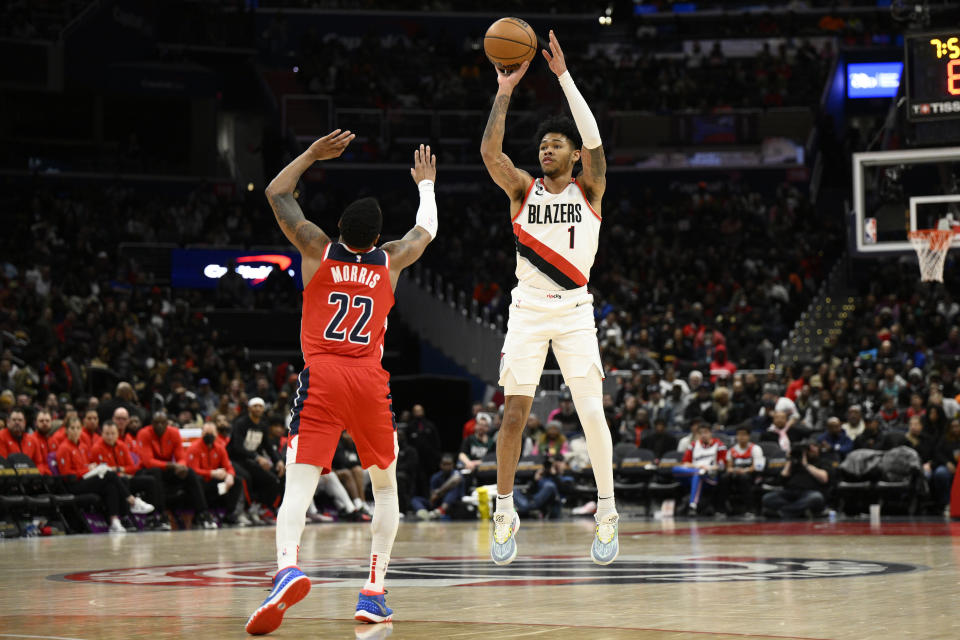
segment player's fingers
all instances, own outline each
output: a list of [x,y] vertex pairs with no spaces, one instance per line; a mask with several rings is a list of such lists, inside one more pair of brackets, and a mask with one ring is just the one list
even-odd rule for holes
[[552,56],[548,53],[546,49],[542,49],[542,53],[548,64],[552,61]]
[[434,168],[435,168],[436,164],[436,155],[433,155],[431,158],[431,167]]
[[329,140],[337,136],[341,131],[342,130],[338,128],[331,132],[325,136],[322,137],[321,140]]
[[425,148],[425,153],[424,158],[428,160],[430,158],[431,154],[431,149],[429,145],[428,144]]

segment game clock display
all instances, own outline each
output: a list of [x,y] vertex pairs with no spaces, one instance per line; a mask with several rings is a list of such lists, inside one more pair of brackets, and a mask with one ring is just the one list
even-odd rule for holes
[[949,32],[910,34],[905,39],[907,113],[910,120],[921,121],[955,118],[960,118],[960,29]]

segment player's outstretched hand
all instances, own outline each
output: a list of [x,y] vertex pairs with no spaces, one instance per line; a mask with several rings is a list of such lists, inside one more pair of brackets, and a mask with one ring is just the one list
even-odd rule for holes
[[512,91],[517,85],[530,66],[530,61],[524,61],[517,70],[509,71],[499,68],[496,69],[498,83],[501,89],[505,89]]
[[547,62],[549,67],[558,77],[567,71],[564,56],[553,30],[549,30],[549,43],[550,53],[546,49],[542,50],[543,55]]
[[431,150],[430,146],[421,144],[414,152],[414,167],[410,169],[411,175],[415,183],[419,184],[422,180],[430,180],[435,182],[436,178],[436,156],[431,154]]
[[318,161],[326,160],[339,157],[350,143],[356,136],[349,131],[344,131],[337,129],[332,132],[316,140],[310,145],[309,150],[310,154]]

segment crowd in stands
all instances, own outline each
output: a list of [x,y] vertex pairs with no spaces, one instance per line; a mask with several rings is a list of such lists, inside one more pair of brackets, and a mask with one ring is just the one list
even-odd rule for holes
[[[867,281],[841,341],[830,345],[819,362],[777,373],[738,372],[768,366],[772,348],[818,286],[838,232],[816,216],[795,188],[783,184],[772,198],[699,185],[650,202],[611,192],[593,280],[600,342],[606,367],[621,383],[605,402],[614,441],[653,451],[656,460],[673,451],[679,465],[687,449],[693,468],[700,428],[706,425],[702,449],[714,449],[716,474],[692,489],[718,510],[745,503],[732,488],[745,484],[732,461],[721,460],[715,437],[730,456],[740,428],[747,439],[784,452],[813,443],[833,485],[845,475],[840,464],[856,449],[892,450],[905,445],[917,450],[930,511],[943,508],[954,466],[960,355],[960,306],[945,289],[927,294],[915,286],[915,265],[887,264],[881,277]],[[207,239],[211,231],[243,234],[269,221],[240,213],[257,205],[223,201],[199,188],[187,205],[149,203],[145,212],[129,192],[107,189],[93,199],[42,195],[9,204],[16,222],[5,244],[0,301],[0,407],[10,428],[15,405],[24,409],[22,430],[69,432],[74,411],[80,424],[77,440],[64,467],[83,472],[82,464],[100,466],[93,439],[124,443],[142,466],[129,466],[123,454],[104,455],[108,469],[88,486],[102,493],[110,511],[122,512],[129,497],[161,510],[180,503],[196,514],[196,525],[268,520],[282,489],[282,438],[296,379],[294,365],[258,370],[239,346],[226,343],[204,323],[210,301],[199,294],[139,284],[135,262],[117,263],[100,247],[114,248],[137,227],[106,223],[123,216],[145,227],[182,209],[202,211],[207,221],[231,214],[245,225],[211,224],[183,225],[176,240]],[[445,457],[438,433],[455,427],[430,423],[422,406],[401,417],[400,473],[404,508],[423,517],[444,517],[473,486],[469,474],[495,442],[499,418],[496,407],[479,407],[462,449]],[[445,274],[458,286],[473,286],[478,303],[503,311],[511,284],[512,252],[505,219],[499,225],[490,213],[506,203],[473,198],[458,208],[464,233],[440,235],[425,259],[449,267]],[[551,463],[531,477],[526,509],[554,514],[559,504],[576,505],[584,451],[574,408],[567,400],[549,420],[531,422],[527,454]],[[347,441],[338,457],[336,479],[324,480],[316,521],[338,515],[365,519],[365,480]],[[230,438],[224,454],[202,451],[206,466],[191,467],[186,448],[173,446],[173,434],[190,427],[202,444],[204,431]],[[97,382],[106,370],[125,384]],[[324,204],[328,214],[341,205],[335,194]],[[957,278],[951,263],[946,270],[948,285]],[[57,454],[64,437],[45,451]],[[80,226],[81,215],[94,224]]]
[[[568,51],[581,51],[570,58],[571,69],[593,110],[602,118],[609,110],[669,113],[686,110],[709,111],[747,107],[810,106],[818,101],[836,52],[829,40],[818,50],[808,39],[771,49],[767,42],[755,57],[730,57],[723,52],[719,41],[696,42],[690,55],[657,53],[650,49],[625,44],[589,47],[574,34],[560,34]],[[390,109],[485,109],[496,88],[493,68],[483,53],[467,42],[408,35],[345,37],[308,30],[299,44],[296,61],[297,79],[305,91],[333,96],[336,106]],[[511,99],[511,109],[543,111],[561,103],[561,94],[547,73],[532,69]],[[430,62],[440,55],[450,63],[439,68]],[[480,129],[471,135],[479,142]]]

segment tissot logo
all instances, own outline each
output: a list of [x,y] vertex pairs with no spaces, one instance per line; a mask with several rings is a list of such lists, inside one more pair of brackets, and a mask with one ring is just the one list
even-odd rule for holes
[[[614,565],[600,567],[583,557],[535,557],[519,558],[508,567],[496,567],[488,559],[435,557],[392,559],[388,578],[392,587],[496,586],[501,587],[655,583],[768,581],[879,576],[927,569],[913,564],[843,559],[704,556],[621,556]],[[110,584],[157,586],[231,586],[268,587],[276,569],[274,563],[217,563],[135,568],[75,573],[50,577],[59,580]],[[367,557],[350,560],[306,561],[300,565],[315,587],[341,587],[363,582],[369,574]]]

